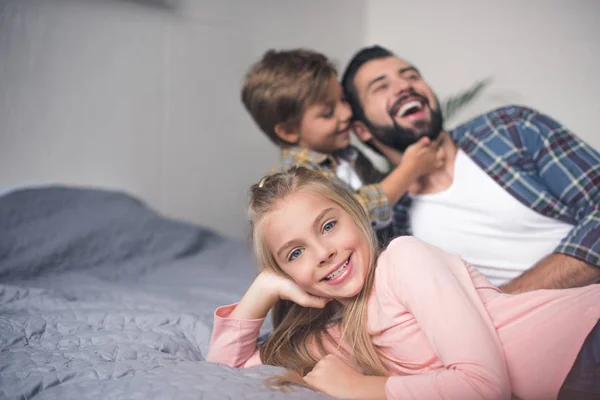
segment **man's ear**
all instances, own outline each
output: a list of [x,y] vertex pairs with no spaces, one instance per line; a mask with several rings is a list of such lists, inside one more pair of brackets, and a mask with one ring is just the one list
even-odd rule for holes
[[282,140],[288,143],[297,144],[300,138],[298,129],[293,129],[288,125],[287,127],[285,123],[282,123],[275,125],[274,130],[277,136]]
[[364,123],[360,121],[354,121],[351,125],[353,131],[360,141],[365,142],[367,142],[374,138],[370,131]]

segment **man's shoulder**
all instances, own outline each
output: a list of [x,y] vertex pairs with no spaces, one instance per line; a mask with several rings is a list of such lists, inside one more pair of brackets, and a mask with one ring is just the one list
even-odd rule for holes
[[516,104],[507,105],[495,108],[486,113],[493,116],[506,116],[515,118],[519,118],[521,117],[539,113],[538,111],[530,107]]
[[508,105],[493,109],[477,116],[459,125],[450,131],[450,133],[454,141],[459,143],[467,137],[483,139],[488,136],[504,136],[510,139],[510,128],[517,128],[525,126],[531,121],[536,120],[543,120],[550,124],[556,124],[556,123],[538,111],[530,107],[519,105]]
[[501,123],[506,124],[519,120],[527,119],[533,116],[540,115],[539,111],[532,108],[520,105],[507,105],[490,110],[475,117],[456,127],[455,130],[461,130],[475,125],[487,123],[497,124]]

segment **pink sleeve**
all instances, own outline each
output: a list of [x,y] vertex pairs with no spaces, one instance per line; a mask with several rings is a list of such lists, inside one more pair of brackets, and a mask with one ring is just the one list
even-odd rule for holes
[[444,365],[444,369],[417,375],[389,377],[386,386],[387,399],[511,399],[511,389],[503,351],[495,329],[461,259],[413,237],[402,237],[392,241],[379,260],[378,280],[386,291],[400,302],[415,318],[420,328]]
[[264,319],[248,320],[233,319],[229,317],[231,313],[237,305],[237,303],[231,305],[219,307],[215,313],[214,323],[212,335],[207,358],[207,361],[219,363],[238,368],[244,368],[262,364],[260,358],[257,346],[257,340],[259,335],[259,331]]

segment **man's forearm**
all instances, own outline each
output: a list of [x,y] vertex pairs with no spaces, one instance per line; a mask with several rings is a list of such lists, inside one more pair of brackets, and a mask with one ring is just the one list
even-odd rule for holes
[[600,280],[600,268],[589,264],[573,257],[562,254],[556,253],[550,255],[539,261],[536,265],[505,285],[500,288],[503,292],[515,294],[538,289],[557,289],[584,286],[596,282]]

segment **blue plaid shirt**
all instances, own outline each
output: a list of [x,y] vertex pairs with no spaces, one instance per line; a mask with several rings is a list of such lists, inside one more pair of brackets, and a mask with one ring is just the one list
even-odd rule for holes
[[[513,196],[527,206],[543,215],[572,224],[574,227],[554,251],[571,256],[595,266],[600,266],[600,154],[556,121],[548,116],[531,109],[517,106],[507,106],[484,114],[458,127],[450,133],[455,143],[490,176]],[[405,196],[394,207],[394,230],[397,235],[410,234],[408,211],[411,201],[409,196]]]

